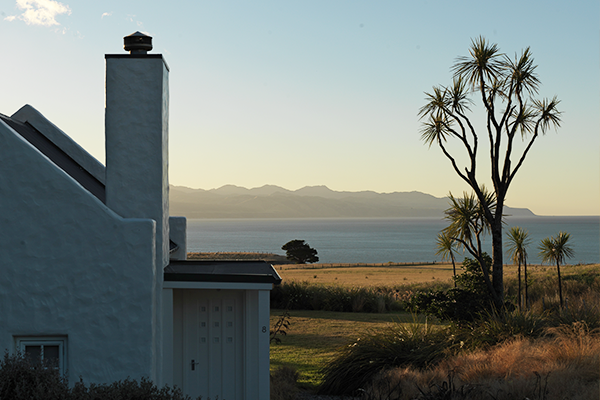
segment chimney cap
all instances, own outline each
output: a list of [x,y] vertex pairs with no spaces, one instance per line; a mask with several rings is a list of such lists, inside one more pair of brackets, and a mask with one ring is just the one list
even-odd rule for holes
[[124,37],[124,49],[132,54],[145,54],[153,48],[152,43],[152,37],[142,33],[138,31],[134,33]]

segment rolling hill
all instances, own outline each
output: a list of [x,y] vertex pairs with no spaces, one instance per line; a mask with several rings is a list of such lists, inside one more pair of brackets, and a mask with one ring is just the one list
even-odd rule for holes
[[[405,192],[379,193],[371,191],[349,192],[334,191],[324,186],[309,186],[293,191],[272,185],[249,189],[232,185],[226,185],[217,189],[206,190],[175,186],[170,186],[170,214],[185,216],[189,218],[369,218],[402,217],[443,217],[443,212],[448,206],[448,198],[439,198],[420,192]],[[517,216],[535,216],[529,209],[506,207],[505,214]]]

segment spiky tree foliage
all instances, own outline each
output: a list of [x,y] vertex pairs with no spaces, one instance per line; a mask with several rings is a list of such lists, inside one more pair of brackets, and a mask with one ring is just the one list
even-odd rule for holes
[[[454,73],[453,83],[448,86],[435,86],[432,91],[426,94],[426,104],[418,111],[423,123],[421,132],[422,138],[429,146],[437,145],[448,160],[457,174],[472,188],[483,207],[484,217],[490,227],[492,238],[493,272],[493,286],[500,306],[503,299],[503,273],[502,218],[505,200],[510,185],[523,164],[536,139],[553,127],[560,127],[561,113],[558,109],[559,101],[556,97],[549,99],[536,99],[540,82],[537,76],[531,50],[527,48],[513,58],[501,53],[497,45],[490,43],[481,36],[473,40],[467,56],[459,57],[451,68]],[[492,185],[496,201],[494,210],[487,206],[477,170],[480,140],[487,137]],[[482,130],[476,129],[468,115],[474,102],[471,96],[479,97],[485,113],[486,125]],[[458,143],[465,155],[454,154],[450,142]],[[523,143],[520,147],[517,141],[520,137]],[[465,158],[464,166],[459,162]]]
[[574,256],[574,252],[572,248],[568,243],[570,239],[570,234],[562,231],[555,237],[543,238],[539,246],[539,255],[542,259],[542,263],[549,262],[555,262],[557,267],[559,293],[560,305],[562,309],[564,305],[562,291],[562,284],[560,270],[560,263],[564,264],[565,258],[570,258]]
[[[455,241],[446,233],[442,231],[438,235],[436,239],[436,255],[440,255],[443,262],[444,261],[451,260],[453,268],[453,275],[456,279],[456,270],[455,259],[454,255],[457,250],[457,246]],[[453,285],[456,287],[456,280]]]
[[524,265],[524,273],[525,289],[524,293],[525,301],[525,306],[527,309],[528,295],[527,257],[527,248],[531,241],[528,232],[522,228],[515,226],[508,231],[507,237],[509,246],[508,249],[508,255],[513,262],[513,263],[518,265],[518,306],[521,311],[522,306],[521,295],[522,291],[521,274],[521,265]]
[[480,190],[483,195],[483,203],[473,194],[463,193],[463,198],[456,198],[450,193],[449,197],[450,201],[450,207],[445,210],[445,219],[449,221],[449,225],[442,232],[452,240],[469,253],[477,260],[491,296],[497,304],[501,304],[502,300],[496,293],[492,284],[489,267],[491,264],[484,259],[484,253],[482,247],[482,235],[490,233],[490,226],[484,215],[484,206],[490,209],[495,209],[495,197],[483,187]]

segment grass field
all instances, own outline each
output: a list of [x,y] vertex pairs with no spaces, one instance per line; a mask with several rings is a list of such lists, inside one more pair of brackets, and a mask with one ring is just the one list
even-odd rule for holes
[[[395,314],[349,313],[318,311],[290,311],[291,319],[291,326],[286,335],[281,337],[281,344],[271,344],[271,369],[273,370],[281,366],[291,366],[297,369],[300,374],[299,386],[306,389],[315,389],[320,382],[319,369],[326,363],[334,358],[337,349],[354,341],[369,331],[385,329],[393,322],[413,322],[413,316],[407,313]],[[271,324],[272,327],[284,310],[271,310]]]
[[[421,264],[310,264],[304,265],[290,264],[274,266],[284,282],[296,281],[330,285],[383,287],[417,283],[427,283],[433,281],[450,282],[453,275],[453,269],[451,263]],[[579,275],[584,272],[600,273],[600,264],[589,264],[587,265],[561,265],[561,274],[566,278],[573,275]],[[544,277],[556,275],[556,267],[551,265],[533,265],[527,265],[531,281]],[[504,265],[504,275],[506,280],[517,279],[517,265]],[[460,264],[456,264],[457,274],[461,272]]]
[[276,266],[277,271],[284,281],[307,281],[320,284],[337,284],[345,286],[389,286],[393,284],[422,282],[438,280],[450,280],[453,274],[452,264],[377,264],[367,265],[355,264],[351,266],[347,264],[317,264],[315,265],[284,265]]
[[[334,358],[341,347],[350,345],[366,333],[385,329],[395,322],[407,323],[414,322],[414,316],[407,313],[366,314],[362,313],[341,313],[321,311],[291,311],[291,325],[286,336],[282,336],[282,344],[271,344],[271,366],[272,370],[284,365],[296,368],[300,372],[299,386],[306,389],[314,389],[322,382],[318,371],[323,365]],[[421,283],[442,282],[450,283],[452,275],[452,264],[418,265],[396,265],[382,264],[348,266],[344,265],[318,264],[316,265],[277,265],[276,268],[284,282],[298,281],[326,285],[383,287],[394,287]],[[578,278],[589,276],[596,280],[600,273],[600,265],[567,265],[560,268],[566,286],[578,283],[584,288],[586,283]],[[541,285],[541,281],[553,291],[556,268],[551,266],[530,265],[529,270],[532,285]],[[517,266],[505,266],[505,279],[508,288],[514,286],[517,272]],[[272,326],[282,313],[282,310],[272,310],[271,317]]]

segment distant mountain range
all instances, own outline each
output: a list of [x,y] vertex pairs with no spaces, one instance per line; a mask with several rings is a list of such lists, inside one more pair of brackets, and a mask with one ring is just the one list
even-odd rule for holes
[[[367,218],[390,217],[443,217],[443,211],[448,208],[448,197],[439,198],[420,192],[405,192],[379,193],[371,191],[350,192],[344,191],[340,192],[331,190],[325,186],[309,186],[293,191],[273,185],[267,185],[257,188],[249,189],[232,185],[226,185],[217,189],[206,190],[175,186],[170,186],[170,214],[195,218]],[[516,216],[535,216],[529,209],[505,207],[505,214]]]

